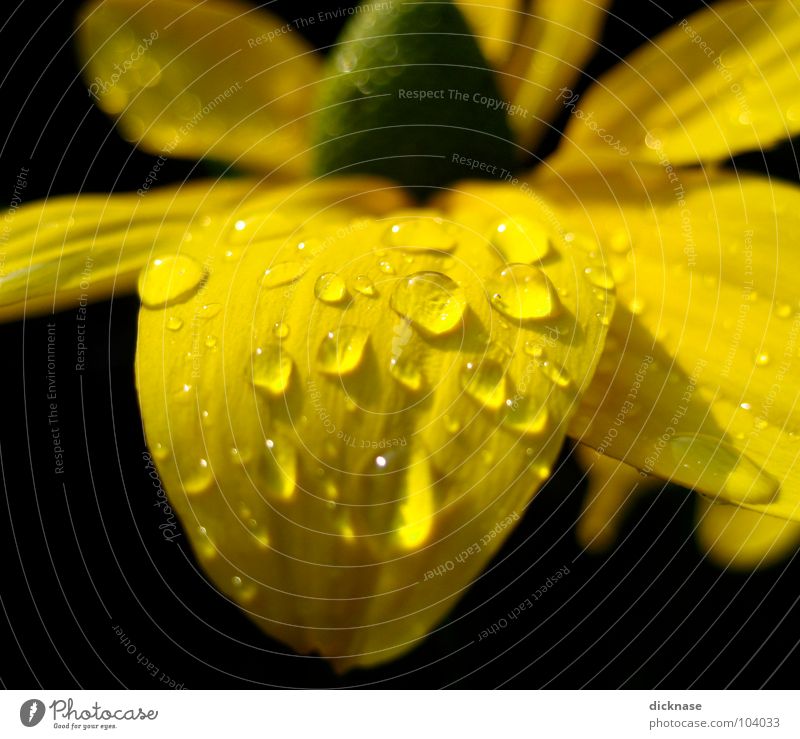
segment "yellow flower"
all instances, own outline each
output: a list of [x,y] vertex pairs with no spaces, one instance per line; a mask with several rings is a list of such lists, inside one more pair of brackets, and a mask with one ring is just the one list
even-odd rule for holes
[[[546,120],[566,108],[571,118],[558,151],[530,173],[500,175],[501,182],[464,180],[432,197],[423,208],[390,180],[357,175],[314,177],[310,140],[316,89],[325,82],[318,59],[289,24],[232,2],[108,0],[85,10],[78,34],[91,91],[125,136],[158,156],[211,157],[257,174],[159,189],[159,159],[138,194],[57,198],[23,207],[14,215],[0,292],[3,319],[67,306],[85,291],[89,258],[92,299],[138,287],[142,303],[136,373],[147,443],[200,562],[214,582],[266,631],[301,652],[325,655],[340,669],[377,664],[409,650],[439,622],[495,553],[551,470],[567,435],[578,442],[592,481],[578,535],[587,547],[609,545],[628,499],[661,480],[673,480],[706,496],[698,510],[699,541],[722,564],[753,566],[778,558],[800,539],[800,441],[797,249],[800,189],[717,166],[733,154],[768,146],[800,131],[798,58],[800,19],[793,3],[724,3],[686,19],[601,78],[580,99],[570,89],[593,47],[605,11],[596,3],[539,1],[528,15],[509,2],[461,3],[496,77],[518,145],[532,147],[547,129]],[[466,178],[493,165],[453,153]]]

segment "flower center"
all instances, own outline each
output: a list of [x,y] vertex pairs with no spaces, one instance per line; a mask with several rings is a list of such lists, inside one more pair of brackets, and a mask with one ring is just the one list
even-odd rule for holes
[[316,108],[315,133],[315,163],[319,174],[358,172],[386,176],[423,193],[456,180],[476,177],[502,179],[513,169],[515,151],[504,103],[491,70],[459,10],[450,2],[402,2],[366,4],[348,23],[331,58]]

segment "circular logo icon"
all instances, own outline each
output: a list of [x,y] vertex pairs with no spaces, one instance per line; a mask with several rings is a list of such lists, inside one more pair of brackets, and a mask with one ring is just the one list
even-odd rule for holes
[[45,705],[41,700],[35,699],[29,699],[24,702],[20,709],[20,719],[22,724],[27,727],[31,727],[35,726],[43,719],[45,712]]

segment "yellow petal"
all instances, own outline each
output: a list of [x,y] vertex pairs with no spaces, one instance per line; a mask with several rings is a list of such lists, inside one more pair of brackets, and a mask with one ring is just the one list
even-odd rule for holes
[[744,571],[779,563],[800,548],[800,523],[786,520],[728,505],[717,504],[699,496],[696,511],[696,541],[705,552],[710,560],[719,566]]
[[309,45],[295,31],[292,23],[236,2],[175,0],[103,0],[88,5],[79,20],[77,37],[90,92],[104,111],[116,118],[123,135],[147,151],[167,157],[212,158],[263,171],[275,170],[282,175],[292,175],[306,170],[306,116],[310,112],[311,86],[318,78],[318,64]]
[[620,306],[615,312],[602,360],[570,433],[598,450],[634,466],[745,507],[788,518],[800,519],[800,382],[798,344],[800,321],[796,275],[800,267],[800,252],[794,247],[800,222],[800,188],[763,178],[692,172],[664,172],[657,168],[606,178],[561,171],[565,185],[550,180],[552,198],[566,207],[561,217],[595,230],[594,247],[605,252],[617,283]]
[[745,3],[738,0],[718,3],[678,22],[673,28],[646,44],[604,76],[586,93],[565,135],[573,156],[596,159],[608,153],[610,142],[618,142],[637,160],[678,164],[721,160],[739,152],[765,148],[800,131],[800,73],[796,64],[800,54],[800,7],[792,0]]
[[23,316],[56,311],[130,291],[154,247],[175,244],[188,237],[190,227],[196,228],[217,208],[229,207],[256,186],[254,180],[237,179],[220,181],[199,181],[183,187],[155,189],[144,194],[62,196],[25,205],[7,216],[5,260],[0,278],[0,320],[15,320]]
[[[580,278],[588,258],[553,242],[543,262],[516,265],[510,275],[493,239],[498,214],[492,204],[467,197],[443,211],[414,210],[378,190],[363,194],[360,219],[330,209],[316,220],[297,218],[294,232],[252,239],[262,208],[233,212],[218,239],[188,241],[158,257],[143,274],[137,379],[147,440],[168,491],[201,563],[215,583],[266,631],[301,652],[329,656],[338,670],[381,663],[410,649],[441,620],[506,537],[557,458],[567,421],[599,355],[612,296],[599,300]],[[453,220],[462,205],[473,218],[467,223]],[[189,278],[199,264],[203,274],[193,287]]]
[[505,83],[512,95],[511,101],[517,108],[510,112],[509,121],[521,145],[532,148],[548,130],[548,124],[572,97],[570,88],[580,76],[582,68],[595,51],[606,15],[609,0],[535,0],[530,13],[521,21],[522,31],[516,53],[505,69]]
[[547,124],[573,95],[564,93],[578,78],[582,68],[595,50],[609,2],[605,0],[534,0],[531,6],[519,0],[493,0],[486,2],[459,0],[458,4],[470,24],[486,58],[498,72],[497,82],[505,97],[510,123],[518,144],[532,148],[548,129]]
[[637,498],[655,483],[651,477],[643,477],[636,468],[604,455],[585,445],[579,445],[576,449],[576,458],[586,470],[588,478],[588,488],[577,527],[577,535],[580,545],[587,549],[598,553],[609,549],[615,542],[628,511]]
[[514,41],[519,24],[525,20],[523,0],[457,0],[457,4],[469,24],[484,55],[494,68],[498,70],[502,69],[515,49]]

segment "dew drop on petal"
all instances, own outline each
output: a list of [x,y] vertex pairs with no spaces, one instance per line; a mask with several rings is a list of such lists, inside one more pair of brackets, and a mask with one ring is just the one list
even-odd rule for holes
[[547,230],[542,225],[523,216],[515,216],[497,223],[491,233],[491,243],[499,252],[505,261],[511,263],[531,263],[536,262],[548,256],[551,247],[550,240]]
[[262,286],[266,288],[273,288],[294,282],[300,278],[307,270],[309,265],[305,262],[295,261],[288,261],[275,264],[266,269],[261,281]]
[[556,362],[548,360],[541,363],[540,368],[547,378],[556,386],[562,388],[566,388],[570,386],[572,380],[567,370]]
[[490,296],[490,302],[494,308],[507,317],[518,321],[539,320],[556,317],[561,312],[561,304],[554,286],[543,271],[533,266],[522,264],[510,264],[504,266],[488,281],[486,286]]
[[197,318],[204,320],[208,320],[218,315],[221,309],[221,305],[218,303],[208,303],[199,307],[196,313]]
[[398,522],[396,535],[401,548],[408,550],[416,549],[425,543],[432,533],[434,516],[436,512],[434,497],[434,481],[429,462],[421,451],[411,457],[405,470],[402,485],[399,491],[402,501],[398,507]]
[[452,416],[445,414],[443,418],[443,425],[447,432],[451,434],[455,434],[459,432],[461,428],[461,424],[458,419]]
[[279,339],[284,339],[289,335],[290,329],[288,324],[281,321],[277,321],[273,326],[272,332],[275,337]]
[[278,344],[267,344],[255,349],[253,356],[253,384],[273,396],[279,396],[285,393],[289,385],[293,369],[293,361],[285,349]]
[[609,239],[609,246],[612,251],[618,254],[624,254],[631,250],[631,241],[627,230],[621,229],[612,234]]
[[183,487],[187,494],[194,495],[200,494],[208,491],[212,484],[213,480],[213,473],[209,464],[205,458],[200,458],[194,468],[182,479]]
[[792,314],[792,309],[790,305],[785,303],[777,303],[774,308],[775,315],[780,318],[789,318]]
[[504,368],[497,362],[493,360],[485,360],[481,362],[468,362],[462,367],[460,375],[461,385],[465,392],[482,406],[495,410],[503,405],[506,395],[506,378]]
[[642,299],[637,297],[630,302],[628,306],[629,311],[634,315],[638,316],[643,314],[646,307],[645,303]]
[[331,304],[335,304],[343,301],[347,294],[345,283],[341,277],[334,273],[324,273],[317,278],[314,287],[314,291],[316,298],[323,302]]
[[153,457],[157,460],[162,461],[169,456],[169,447],[161,442],[158,442],[151,446],[151,452]]
[[373,281],[367,276],[362,274],[357,276],[352,282],[352,288],[358,293],[370,297],[374,296],[377,293]]
[[202,267],[197,261],[187,256],[173,256],[159,257],[152,260],[139,276],[138,291],[143,305],[149,308],[158,308],[184,301],[196,292],[203,278],[204,274]]
[[542,359],[545,354],[544,348],[540,342],[535,340],[527,340],[524,345],[523,349],[526,354],[536,359]]
[[535,401],[528,396],[516,399],[506,406],[506,412],[503,419],[503,424],[513,430],[528,435],[539,435],[545,432],[549,426],[549,412],[546,406]]
[[363,328],[345,325],[327,333],[320,344],[317,355],[317,364],[320,371],[327,374],[336,375],[346,375],[356,370],[364,357],[366,347],[369,337],[369,332]]
[[407,389],[413,392],[419,391],[423,384],[423,376],[421,372],[414,362],[404,357],[391,358],[389,365],[389,373],[394,379]]
[[215,559],[217,557],[218,551],[216,546],[213,542],[205,526],[199,526],[197,530],[199,536],[198,543],[198,551],[200,558],[207,561]]
[[386,234],[386,242],[393,247],[405,250],[420,250],[449,252],[453,250],[456,244],[456,240],[447,230],[440,218],[416,218],[397,222],[390,226]]
[[449,277],[439,272],[427,271],[415,273],[398,281],[392,294],[390,304],[397,313],[411,321],[414,326],[431,335],[440,335],[453,331],[461,322],[467,303],[463,289]]
[[662,142],[655,133],[647,131],[644,142],[647,148],[654,150],[660,150],[663,146]]
[[603,267],[587,267],[583,270],[587,280],[594,286],[603,290],[611,290],[614,286],[614,280]]
[[710,437],[687,434],[678,434],[669,442],[668,446],[675,468],[674,478],[683,485],[696,488],[701,492],[735,504],[747,503],[754,504],[771,502],[779,490],[779,483],[752,460],[725,442]]
[[283,500],[290,500],[294,495],[297,482],[297,459],[295,451],[289,442],[281,440],[266,439],[266,476],[267,488],[266,493],[273,495]]

